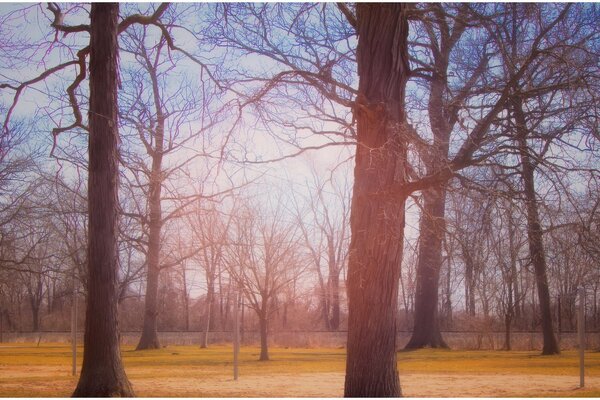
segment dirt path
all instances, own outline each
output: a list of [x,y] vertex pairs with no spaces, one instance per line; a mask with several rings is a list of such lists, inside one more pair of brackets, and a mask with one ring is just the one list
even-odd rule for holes
[[[330,373],[281,374],[266,376],[251,375],[243,376],[236,382],[229,378],[210,376],[201,377],[186,375],[184,371],[181,377],[137,378],[132,373],[131,380],[137,395],[144,397],[340,397],[343,393],[344,374],[340,372]],[[575,376],[567,376],[496,374],[428,374],[404,373],[401,377],[403,394],[407,397],[488,397],[541,396],[563,397],[568,396],[585,396],[585,392],[578,392],[579,379]],[[62,396],[69,396],[75,386],[76,380],[66,374],[60,374],[60,379],[56,379],[56,368],[46,367],[30,367],[17,371],[1,366],[0,371],[0,394],[4,396],[43,396],[47,397]],[[600,376],[586,377],[586,388],[600,390]]]
[[[343,393],[344,373],[319,373],[315,374],[264,376],[243,376],[236,382],[230,379],[192,380],[183,378],[179,379],[168,378],[159,382],[133,381],[136,392],[141,396],[198,395],[204,396],[247,397],[341,397]],[[517,375],[469,375],[447,374],[404,374],[401,379],[403,394],[407,397],[498,397],[551,395],[556,398],[575,394],[579,383],[578,377],[538,375],[521,376]],[[600,377],[588,377],[586,383],[587,389],[600,389]]]

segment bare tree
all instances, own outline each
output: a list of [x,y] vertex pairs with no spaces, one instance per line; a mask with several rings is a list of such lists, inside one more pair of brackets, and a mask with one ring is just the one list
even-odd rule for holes
[[[466,4],[444,6],[440,4],[431,4],[424,7],[423,15],[418,24],[416,36],[424,35],[424,39],[418,38],[412,49],[413,54],[412,62],[418,66],[413,72],[416,77],[422,79],[429,93],[427,112],[432,139],[431,145],[422,157],[426,174],[430,174],[448,164],[451,138],[464,110],[464,105],[473,95],[476,87],[481,84],[482,77],[488,66],[488,55],[485,53],[488,39],[484,34],[478,43],[468,31],[473,19]],[[415,316],[413,332],[406,348],[435,347],[448,347],[441,335],[437,319],[438,309],[438,288],[442,263],[443,243],[445,228],[446,183],[442,182],[422,191],[422,203],[420,225],[419,252],[417,270],[417,283],[415,299]],[[483,55],[474,52],[475,42],[483,49]],[[452,76],[461,73],[461,80],[455,80]],[[423,49],[427,52],[424,56]]]
[[[350,188],[347,181],[340,182],[332,173],[329,179],[324,180],[315,169],[312,170],[313,184],[309,189],[308,210],[303,210],[294,193],[294,210],[306,246],[310,252],[313,266],[316,272],[321,313],[321,317],[327,330],[338,330],[340,326],[341,293],[340,280],[341,273],[346,264],[348,253],[350,197]],[[322,263],[326,265],[325,278],[322,269]]]
[[276,309],[276,298],[281,295],[284,288],[297,280],[298,276],[303,273],[306,267],[306,259],[300,251],[301,247],[297,227],[282,219],[283,215],[281,205],[276,205],[266,214],[257,207],[247,205],[235,213],[233,231],[229,240],[227,259],[227,269],[235,286],[242,292],[247,302],[247,306],[255,312],[259,320],[261,344],[260,361],[269,360],[268,343],[269,322]]
[[[589,46],[589,40],[598,35],[597,29],[590,29],[588,17],[579,10],[567,5],[555,9],[555,15],[550,17],[545,14],[546,7],[526,8],[514,5],[509,8],[508,21],[498,35],[505,43],[501,56],[505,73],[513,80],[516,76],[516,71],[523,63],[523,53],[536,46],[542,36],[546,38],[546,54],[540,57],[524,75],[516,79],[507,108],[506,130],[513,143],[509,150],[519,162],[515,168],[522,181],[522,193],[527,212],[527,229],[530,257],[535,273],[544,339],[543,354],[556,354],[560,352],[554,333],[548,278],[546,254],[544,247],[542,221],[540,214],[539,186],[540,180],[536,178],[542,167],[554,172],[571,168],[547,155],[554,151],[556,142],[569,143],[568,135],[571,131],[588,128],[582,121],[587,121],[594,108],[587,80],[596,74],[597,69],[591,59],[594,49]],[[535,20],[535,31],[523,29],[522,25],[525,20]],[[532,36],[532,32],[535,39],[529,47],[522,44]],[[573,31],[565,41],[564,34],[568,29]],[[578,68],[572,68],[570,63],[578,63]]]
[[[122,37],[124,51],[134,57],[138,63],[126,71],[129,83],[122,98],[121,116],[130,134],[123,136],[129,146],[123,160],[129,171],[125,176],[130,192],[140,189],[143,193],[140,199],[143,203],[136,205],[137,210],[126,211],[127,216],[136,218],[140,223],[143,238],[138,240],[145,255],[147,267],[144,324],[137,350],[160,348],[157,332],[157,296],[161,269],[165,268],[164,253],[161,249],[163,226],[168,222],[182,216],[197,199],[211,197],[207,194],[183,193],[177,190],[182,178],[189,178],[191,166],[201,157],[217,157],[221,149],[214,150],[212,155],[202,142],[202,147],[194,151],[193,146],[198,146],[200,135],[208,136],[208,130],[219,121],[219,111],[210,107],[211,100],[214,96],[209,82],[192,80],[177,69],[177,65],[188,62],[180,53],[171,54],[169,45],[172,41],[170,27],[181,15],[169,15],[164,17],[160,36],[156,39],[148,26],[129,29]],[[191,128],[199,122],[202,126]]]
[[211,326],[215,325],[215,318],[216,290],[217,277],[224,271],[224,252],[227,245],[228,235],[233,214],[234,213],[224,214],[219,210],[214,203],[209,205],[208,209],[203,208],[199,201],[196,210],[188,216],[188,220],[193,232],[193,240],[200,249],[199,253],[192,258],[201,265],[200,266],[204,271],[207,288],[206,295],[205,319],[204,334],[201,345],[202,349],[208,347],[208,339]]

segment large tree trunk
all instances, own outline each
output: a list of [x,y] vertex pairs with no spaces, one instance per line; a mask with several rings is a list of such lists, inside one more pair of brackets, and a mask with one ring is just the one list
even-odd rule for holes
[[147,282],[145,298],[145,308],[142,334],[136,350],[153,349],[159,349],[160,345],[157,332],[157,323],[158,311],[157,304],[158,296],[159,266],[160,228],[156,226],[156,221],[152,221],[152,216],[153,202],[151,198],[150,202],[151,216],[147,262]]
[[36,302],[32,298],[30,304],[31,302],[32,322],[32,331],[34,332],[38,332],[40,328],[39,327],[39,309],[40,309],[39,305],[34,303]]
[[543,355],[559,354],[560,350],[554,333],[547,272],[547,267],[543,243],[542,230],[540,222],[534,182],[534,166],[530,158],[527,137],[528,132],[521,99],[517,94],[512,100],[517,132],[517,141],[521,162],[521,168],[527,212],[527,231],[530,256],[534,269],[541,315],[543,335]]
[[90,58],[89,152],[88,207],[89,218],[88,227],[88,294],[87,298],[83,362],[79,381],[73,397],[134,397],[132,388],[126,376],[120,356],[117,303],[118,299],[118,248],[117,244],[118,230],[118,141],[117,98],[118,62],[118,44],[117,33],[119,5],[114,3],[93,3],[91,9]]
[[321,293],[322,293],[320,301],[321,314],[321,318],[325,324],[325,328],[327,331],[331,331],[331,322],[329,316],[329,310],[328,291],[322,288]]
[[465,267],[465,303],[466,311],[469,316],[474,317],[476,313],[475,310],[475,269],[473,260],[469,250],[463,244],[463,248]]
[[451,266],[450,260],[448,259],[447,263],[446,278],[446,282],[444,300],[442,309],[444,314],[446,330],[452,327],[453,322],[452,298],[452,295]]
[[512,310],[513,314],[517,321],[520,319],[520,297],[521,297],[518,283],[517,274],[517,251],[514,247],[512,235],[510,239],[511,245],[511,273],[511,281],[513,297],[512,302]]
[[404,238],[405,201],[408,193],[402,193],[392,196],[388,194],[391,187],[398,187],[406,182],[406,159],[404,95],[409,70],[407,47],[408,26],[407,15],[409,5],[394,3],[377,4],[357,3],[357,14],[359,91],[354,110],[357,123],[357,141],[351,214],[351,240],[349,256],[347,289],[349,306],[345,397],[400,397],[401,393],[396,354],[397,308],[399,280]]
[[210,328],[213,323],[213,308],[214,294],[215,296],[214,289],[214,278],[207,278],[208,282],[207,295],[207,307],[205,317],[206,322],[205,325],[205,329],[202,343],[200,348],[208,348],[208,341]]
[[260,354],[259,361],[269,361],[268,346],[268,319],[265,313],[260,313],[259,317],[260,333],[261,350]]
[[510,220],[508,226],[509,241],[510,263],[506,275],[507,297],[507,308],[505,314],[505,340],[504,349],[508,351],[511,350],[511,329],[515,314],[516,303],[515,299],[518,298],[517,273],[517,250],[514,241],[515,228],[512,220],[512,216],[509,216]]
[[511,349],[511,329],[512,319],[513,317],[512,310],[508,310],[505,315],[505,342],[503,348],[508,351],[512,350]]
[[325,324],[325,328],[327,331],[331,331],[330,310],[330,282],[325,283],[319,264],[315,262],[316,266],[316,270],[319,284],[319,291],[320,299],[319,299],[321,314],[321,318]]
[[339,280],[339,270],[335,270],[332,274],[330,271],[330,283],[331,305],[331,318],[329,322],[329,328],[335,331],[339,329],[340,323],[340,297],[339,293],[340,289]]
[[53,299],[56,297],[55,292],[56,286],[56,282],[54,279],[52,286],[48,281],[47,288],[46,296],[47,298],[47,313],[52,315],[53,311]]
[[328,260],[328,313],[330,308],[331,314],[328,325],[329,330],[339,330],[340,318],[339,277],[340,271],[339,261],[336,256],[336,251],[332,234],[327,234]]
[[411,349],[427,347],[438,348],[448,348],[440,333],[438,318],[438,293],[440,272],[442,264],[442,245],[445,229],[444,222],[446,189],[442,188],[434,188],[423,191],[424,205],[420,225],[419,249],[417,269],[417,282],[415,298],[415,315],[414,326],[411,338],[406,346],[407,349]]
[[37,281],[33,282],[29,281],[27,288],[32,320],[32,331],[37,333],[40,329],[40,319],[39,315],[43,299],[43,283],[41,273],[36,276]]
[[187,275],[186,268],[185,264],[182,264],[182,278],[183,294],[184,312],[184,329],[187,333],[190,329],[190,314],[189,309],[190,297],[188,292],[187,283]]

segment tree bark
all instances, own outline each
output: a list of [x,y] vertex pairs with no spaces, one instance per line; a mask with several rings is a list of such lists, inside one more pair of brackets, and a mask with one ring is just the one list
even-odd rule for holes
[[521,295],[519,289],[519,283],[517,279],[518,276],[517,271],[517,260],[518,250],[515,246],[514,241],[514,233],[515,229],[512,219],[509,222],[509,230],[510,260],[510,285],[512,285],[513,290],[512,309],[513,315],[517,321],[521,318],[520,305],[520,301]]
[[444,316],[447,329],[452,326],[453,317],[452,300],[451,277],[451,263],[449,258],[447,262],[446,287],[443,308]]
[[333,235],[331,232],[327,236],[328,260],[328,305],[327,310],[331,312],[331,315],[328,324],[328,330],[332,330],[335,331],[339,329],[340,321],[340,304],[339,289],[340,260],[337,260]]
[[517,133],[517,141],[521,162],[521,171],[523,182],[527,213],[527,231],[530,256],[534,269],[542,322],[543,340],[543,355],[559,354],[560,350],[554,333],[547,272],[547,267],[543,242],[542,230],[540,222],[535,189],[534,174],[535,168],[531,160],[527,140],[527,127],[521,97],[514,95],[512,101]]
[[[515,227],[512,220],[512,215],[509,215],[508,231],[509,239],[510,264],[506,273],[507,299],[507,308],[505,312],[505,342],[504,346],[505,350],[510,351],[512,346],[511,343],[511,328],[515,316],[516,300],[518,297],[517,274],[517,251],[514,241]],[[512,203],[511,205],[511,214],[512,212]]]
[[504,348],[507,352],[511,350],[511,331],[512,315],[512,311],[507,311],[505,315],[505,339]]
[[89,149],[88,212],[88,294],[87,298],[83,362],[79,382],[73,394],[74,397],[113,397],[117,396],[132,397],[134,393],[125,373],[120,356],[117,301],[118,297],[118,248],[117,244],[118,230],[118,127],[117,114],[118,44],[117,38],[119,5],[114,3],[93,3],[91,7],[90,60]]
[[183,290],[184,316],[184,328],[187,333],[190,329],[190,316],[189,307],[190,297],[188,292],[187,283],[187,275],[185,263],[182,266],[182,282]]
[[30,277],[27,288],[29,302],[31,311],[32,323],[32,331],[37,333],[40,329],[40,321],[39,314],[44,296],[43,291],[43,282],[41,273],[35,276],[35,282],[32,282]]
[[32,331],[34,332],[38,332],[40,328],[39,327],[39,305],[36,305],[33,299],[31,299],[32,322]]
[[330,283],[331,305],[331,318],[329,322],[329,328],[334,331],[338,331],[340,324],[340,298],[339,294],[340,290],[339,279],[339,269],[332,272],[334,273],[330,273]]
[[466,245],[463,245],[463,249],[465,266],[465,303],[466,311],[469,316],[474,317],[476,313],[475,310],[475,268],[473,260],[469,250],[468,250]]
[[347,289],[349,305],[345,397],[400,397],[401,393],[396,354],[397,308],[399,280],[404,238],[405,204],[408,193],[402,193],[396,196],[385,195],[389,187],[406,183],[406,144],[403,133],[406,128],[404,97],[409,72],[407,47],[408,27],[407,12],[410,6],[403,3],[368,4],[357,3],[357,28],[358,38],[357,57],[359,81],[359,91],[354,110],[357,123],[357,142],[354,174],[355,178],[351,211],[351,240],[349,256]]
[[260,334],[261,350],[260,354],[259,361],[269,361],[268,346],[268,319],[264,312],[259,315]]
[[156,233],[151,225],[150,230],[150,245],[148,251],[149,254],[147,258],[148,262],[147,283],[146,289],[144,319],[143,322],[142,334],[135,350],[156,349],[160,348],[160,344],[157,332],[157,323],[158,311],[157,307],[158,289],[159,270],[158,261],[158,252],[155,252],[152,242],[156,240]]
[[440,332],[438,317],[438,293],[440,273],[442,262],[442,244],[445,231],[444,222],[446,192],[445,188],[433,188],[423,191],[424,205],[420,225],[420,237],[417,270],[417,283],[415,297],[415,315],[414,326],[411,338],[406,346],[406,350],[426,347],[439,348],[448,348]]
[[213,323],[213,312],[214,286],[214,278],[207,278],[208,282],[207,295],[207,307],[205,317],[206,321],[204,334],[202,343],[200,348],[208,348],[208,340],[210,328]]

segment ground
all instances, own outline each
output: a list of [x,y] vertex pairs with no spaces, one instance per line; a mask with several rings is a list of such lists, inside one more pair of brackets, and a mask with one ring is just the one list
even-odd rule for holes
[[[171,346],[158,350],[134,351],[133,347],[127,346],[122,349],[126,371],[138,396],[149,397],[339,397],[343,395],[345,351],[341,349],[307,349],[277,348],[271,349],[272,362],[258,362],[259,348],[245,347],[241,349],[239,381],[232,380],[232,351],[230,346],[215,346],[205,350],[195,346]],[[600,397],[600,352],[586,352],[586,389],[579,389],[578,357],[575,351],[565,352],[559,356],[542,356],[536,352],[468,351],[426,350],[397,353],[403,395],[410,397]],[[0,397],[69,397],[76,384],[76,378],[71,376],[71,349],[66,344],[32,344],[13,343],[0,345]],[[81,363],[81,347],[77,359]]]

